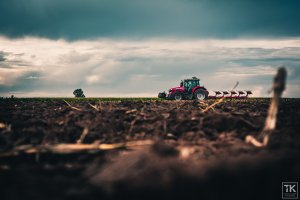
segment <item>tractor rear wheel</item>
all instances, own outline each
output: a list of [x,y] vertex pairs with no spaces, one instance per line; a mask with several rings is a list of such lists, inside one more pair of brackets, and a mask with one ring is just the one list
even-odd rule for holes
[[180,101],[178,100],[182,100],[182,96],[183,97],[181,93],[180,92],[176,92],[173,96],[175,100]]
[[201,89],[197,89],[194,93],[194,98],[198,100],[203,100],[207,99],[207,94],[205,90]]

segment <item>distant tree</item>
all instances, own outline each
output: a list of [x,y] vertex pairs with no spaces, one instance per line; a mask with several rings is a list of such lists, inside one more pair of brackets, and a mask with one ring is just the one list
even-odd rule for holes
[[74,90],[73,95],[74,93],[75,97],[85,97],[85,96],[82,89],[81,88],[79,89]]

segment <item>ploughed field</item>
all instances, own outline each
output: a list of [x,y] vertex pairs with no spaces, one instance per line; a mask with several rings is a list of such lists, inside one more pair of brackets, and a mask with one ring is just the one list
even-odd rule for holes
[[257,138],[263,127],[271,99],[239,99],[225,100],[207,111],[203,111],[217,100],[197,101],[167,101],[155,99],[87,99],[20,99],[0,99],[0,199],[281,199],[282,182],[300,181],[300,99],[281,99],[278,113],[276,130],[271,133],[270,141],[267,147],[259,148],[245,142],[245,137],[250,134]]

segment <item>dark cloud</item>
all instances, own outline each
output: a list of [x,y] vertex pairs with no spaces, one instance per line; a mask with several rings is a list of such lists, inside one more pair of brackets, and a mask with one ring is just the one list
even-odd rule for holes
[[300,16],[299,12],[300,2],[295,0],[278,1],[270,0],[254,0],[250,1],[232,0],[223,1],[219,0],[153,0],[149,1],[133,0],[120,1],[116,0],[62,0],[25,0],[0,0],[0,34],[10,37],[20,37],[29,35],[46,37],[50,38],[83,39],[99,37],[203,37],[227,38],[242,37],[291,37],[300,35],[300,25],[299,27]]
[[277,65],[282,63],[283,64],[293,62],[300,62],[300,58],[288,57],[280,57],[276,58],[258,58],[244,59],[240,59],[232,60],[232,62],[249,66],[255,66],[259,64],[272,64],[277,63]]
[[[29,67],[33,64],[29,62],[22,59],[22,56],[26,54],[22,53],[16,54],[15,53],[0,51],[0,68],[14,68],[25,67]],[[9,56],[12,58],[7,58]]]
[[[41,77],[41,72],[31,71],[29,72],[28,72],[19,77],[18,78],[14,83],[13,85],[1,85],[0,83],[0,92],[2,92],[7,91],[5,92],[12,91],[21,91],[26,92],[31,91],[36,89],[40,89],[44,86],[43,82],[42,82],[36,77]],[[36,78],[33,78],[34,77]]]
[[2,51],[0,51],[0,62],[2,62],[6,60],[5,55],[6,57],[6,53]]
[[[273,68],[277,68],[283,66],[287,68],[288,69],[288,73],[287,82],[291,84],[294,84],[299,86],[300,82],[299,78],[300,76],[300,68],[299,70],[300,62],[300,58],[294,57],[290,57],[292,56],[288,55],[285,57],[263,58],[240,59],[232,60],[232,62],[237,64],[240,66],[240,70],[244,72],[246,70],[242,69],[245,67],[266,66],[273,66]],[[256,76],[255,79],[255,83],[258,84],[262,84],[272,80],[272,77],[264,76]],[[249,78],[245,80],[244,81],[245,84],[249,84],[253,83],[253,79]],[[299,96],[300,94],[299,92],[295,94],[289,94],[292,96]]]

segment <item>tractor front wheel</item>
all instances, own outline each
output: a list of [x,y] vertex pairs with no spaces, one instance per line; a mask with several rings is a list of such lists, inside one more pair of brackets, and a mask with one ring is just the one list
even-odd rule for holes
[[194,98],[198,100],[203,100],[207,99],[207,94],[205,90],[201,89],[197,89],[194,93]]
[[179,101],[182,100],[182,96],[183,97],[181,93],[180,92],[176,92],[173,96],[175,100]]

